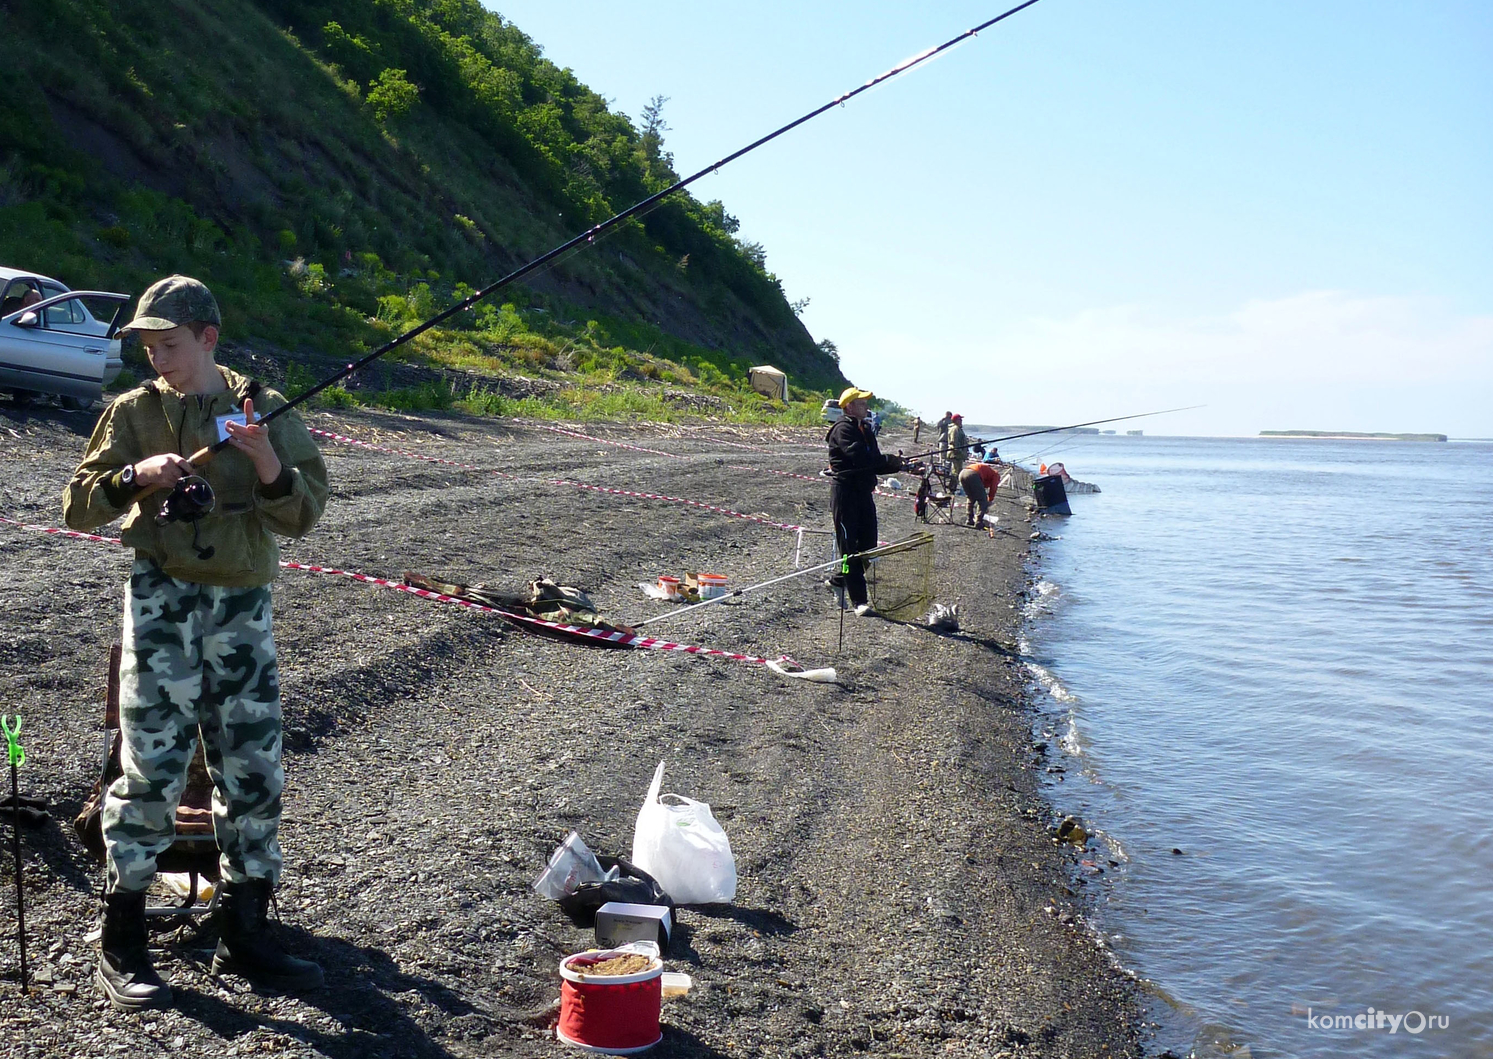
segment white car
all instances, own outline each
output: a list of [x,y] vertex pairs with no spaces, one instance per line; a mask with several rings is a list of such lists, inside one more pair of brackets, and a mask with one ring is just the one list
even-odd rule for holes
[[839,405],[838,401],[834,399],[828,399],[824,401],[821,410],[821,415],[824,420],[831,423],[838,421],[844,414]]
[[122,371],[121,344],[118,333],[130,295],[95,291],[72,291],[60,282],[47,276],[0,267],[0,390],[8,390],[14,399],[24,402],[40,394],[57,394],[65,408],[81,409],[89,407]]

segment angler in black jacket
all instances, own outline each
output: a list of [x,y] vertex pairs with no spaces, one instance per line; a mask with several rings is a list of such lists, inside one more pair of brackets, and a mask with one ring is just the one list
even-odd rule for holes
[[[826,437],[831,479],[831,509],[839,551],[847,555],[873,549],[877,543],[877,517],[873,494],[879,475],[900,471],[904,465],[901,456],[881,454],[875,435],[866,420],[871,392],[850,387],[841,394],[839,404],[844,415],[830,427]],[[832,583],[843,584],[858,615],[870,613],[863,560],[850,559],[846,572]]]

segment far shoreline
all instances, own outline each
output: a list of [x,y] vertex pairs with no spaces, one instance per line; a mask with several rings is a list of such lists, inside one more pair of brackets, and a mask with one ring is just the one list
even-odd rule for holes
[[1270,431],[1261,430],[1258,436],[1265,439],[1341,440],[1356,441],[1386,441],[1447,443],[1448,435],[1435,433],[1346,432],[1335,432],[1300,430]]

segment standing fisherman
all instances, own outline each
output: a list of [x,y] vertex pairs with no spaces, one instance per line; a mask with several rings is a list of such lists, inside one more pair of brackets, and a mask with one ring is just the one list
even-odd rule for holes
[[[904,468],[901,456],[881,454],[874,432],[867,423],[868,403],[875,394],[852,386],[840,394],[839,403],[844,415],[830,427],[827,436],[831,477],[831,508],[838,548],[843,556],[873,549],[877,543],[877,516],[873,495],[878,475],[894,473]],[[830,580],[833,585],[844,587],[858,617],[872,613],[864,573],[864,560],[847,559],[843,572]]]
[[947,410],[935,425],[935,431],[939,447],[939,459],[948,460],[948,441],[947,436],[949,427],[952,421],[953,414]]
[[952,479],[957,481],[968,457],[969,443],[962,426],[962,414],[953,414],[949,424],[946,437],[947,458],[950,462]]
[[[175,815],[200,732],[214,789],[212,822],[221,854],[221,895],[213,917],[220,936],[212,971],[235,973],[259,987],[294,992],[320,988],[324,978],[318,964],[288,956],[270,934],[266,910],[283,862],[277,837],[283,784],[280,693],[271,623],[271,583],[278,571],[278,546],[272,534],[303,537],[319,519],[328,495],[327,473],[317,445],[294,412],[261,425],[256,416],[286,403],[281,395],[214,363],[221,319],[213,294],[198,280],[172,275],[147,289],[128,328],[137,332],[158,378],[119,397],[103,413],[62,501],[67,526],[87,532],[126,514],[121,537],[137,554],[126,590],[120,686],[121,776],[106,791],[102,819],[108,871],[97,981],[112,1004],[122,1010],[169,1006],[172,993],[148,960],[145,893],[155,874],[157,858],[175,839]],[[231,446],[209,464],[197,467],[184,456],[225,437]]]

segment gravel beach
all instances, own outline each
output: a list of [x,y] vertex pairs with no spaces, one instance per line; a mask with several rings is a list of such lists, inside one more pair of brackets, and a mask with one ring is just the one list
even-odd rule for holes
[[[1072,849],[1056,845],[1016,642],[1028,570],[1026,508],[1002,492],[999,535],[936,525],[938,599],[960,602],[959,634],[871,618],[841,617],[831,592],[810,575],[648,629],[684,642],[838,669],[838,685],[788,680],[756,664],[666,652],[593,649],[541,639],[487,615],[332,575],[284,570],[274,592],[288,754],[279,910],[291,948],[324,964],[328,988],[303,998],[264,996],[208,974],[213,938],[194,926],[156,935],[157,965],[178,995],[174,1010],[126,1016],[109,1009],[92,983],[100,871],[72,835],[71,823],[97,774],[107,646],[117,639],[129,552],[0,523],[0,710],[25,716],[22,792],[51,802],[53,821],[23,834],[32,995],[20,996],[8,823],[0,885],[0,1053],[6,1056],[549,1056],[578,1054],[554,1040],[561,957],[594,942],[530,887],[552,849],[574,828],[595,851],[629,855],[634,819],[656,764],[668,761],[664,787],[710,803],[729,835],[741,877],[735,904],[681,909],[670,968],[694,976],[690,994],[665,1003],[659,1056],[1095,1056],[1140,1054],[1144,1028],[1132,983],[1087,931]],[[828,485],[767,472],[818,474],[823,432],[714,425],[564,425],[567,429],[674,455],[642,452],[512,421],[318,411],[307,425],[381,446],[481,468],[475,471],[323,439],[334,491],[322,524],[281,558],[397,579],[406,571],[518,589],[540,575],[588,590],[608,618],[630,624],[670,608],[644,597],[637,584],[688,569],[718,570],[743,586],[793,569],[795,533],[697,506],[549,483],[548,478],[699,501],[772,522],[828,529]],[[0,405],[0,517],[60,527],[60,495],[98,414]],[[879,498],[882,538],[894,541],[917,528],[908,498]],[[806,557],[827,558],[828,538],[808,536]],[[883,448],[915,451],[908,436],[890,435]]]

